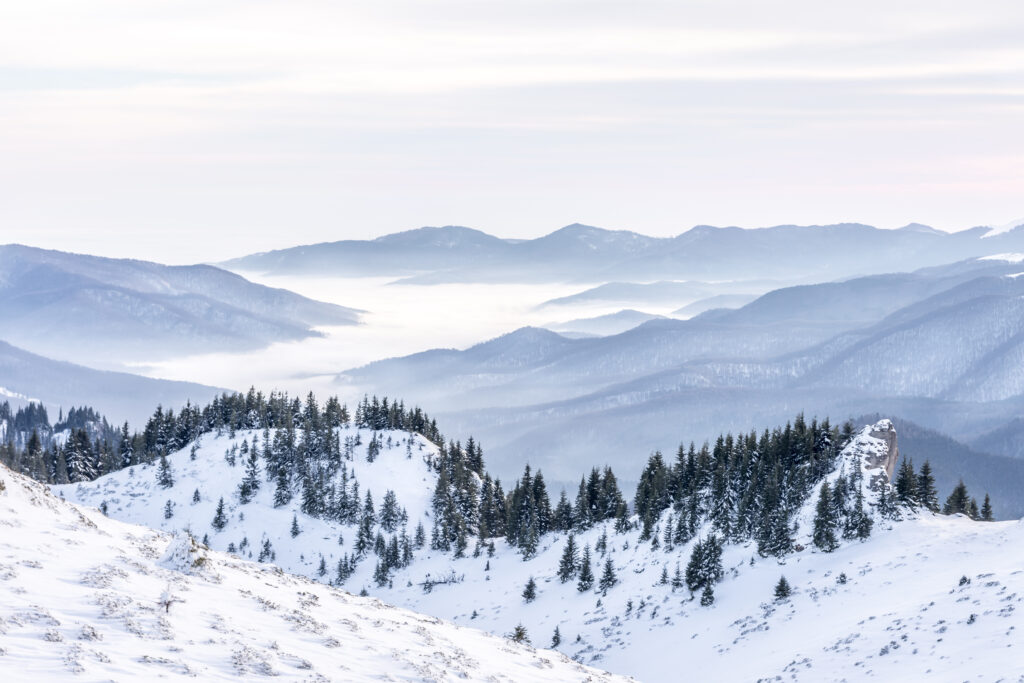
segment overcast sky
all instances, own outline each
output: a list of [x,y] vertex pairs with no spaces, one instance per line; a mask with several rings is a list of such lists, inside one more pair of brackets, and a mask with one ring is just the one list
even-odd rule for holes
[[696,224],[755,226],[859,221],[892,228],[914,220],[950,230],[1024,217],[1024,2],[1001,2],[727,2],[559,1],[380,2],[220,0],[33,0],[0,4],[0,240],[168,262],[210,260],[299,243],[365,237],[427,225],[461,224],[509,237],[534,237],[575,221],[660,235],[676,234]]

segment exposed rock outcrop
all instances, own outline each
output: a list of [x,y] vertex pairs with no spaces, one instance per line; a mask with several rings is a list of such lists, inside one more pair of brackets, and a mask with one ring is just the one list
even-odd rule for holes
[[872,468],[883,468],[888,481],[892,481],[899,453],[898,448],[896,431],[891,421],[883,418],[870,428],[869,436],[884,442],[885,450],[869,451],[865,457],[865,466]]

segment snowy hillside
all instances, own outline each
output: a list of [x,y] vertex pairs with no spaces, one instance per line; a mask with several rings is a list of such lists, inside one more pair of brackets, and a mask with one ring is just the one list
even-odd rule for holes
[[[274,507],[275,483],[263,481],[249,504],[240,504],[237,490],[246,473],[246,457],[239,446],[259,442],[261,431],[238,431],[235,436],[207,434],[198,441],[194,455],[190,446],[168,457],[175,485],[165,489],[157,484],[158,462],[123,469],[88,483],[52,487],[56,493],[74,502],[97,507],[106,503],[107,514],[113,518],[168,531],[188,528],[199,539],[206,537],[214,550],[227,551],[230,544],[246,559],[257,559],[265,542],[269,540],[276,564],[289,572],[319,579],[319,557],[324,556],[328,572],[324,580],[334,578],[337,563],[344,553],[351,553],[356,536],[356,527],[303,515],[299,495],[286,505]],[[340,486],[343,476],[347,487],[358,484],[359,508],[368,493],[379,507],[390,490],[409,518],[406,527],[410,540],[420,522],[429,533],[431,523],[427,513],[437,477],[426,461],[437,454],[437,447],[419,435],[391,431],[377,432],[382,450],[372,464],[366,458],[374,432],[354,428],[342,430],[344,441],[350,444],[352,458],[345,461],[344,473],[335,478]],[[220,499],[225,501],[226,526],[219,532],[212,524]],[[292,537],[292,518],[296,516],[301,533]],[[347,586],[357,591],[360,585],[353,580]],[[168,501],[171,505],[172,517],[166,517]],[[234,465],[228,463],[234,450]]]
[[[504,635],[521,623],[534,644],[548,647],[558,629],[558,650],[576,660],[649,681],[677,681],[679,661],[694,671],[718,671],[724,681],[782,677],[792,680],[926,679],[995,680],[1014,672],[1024,586],[1019,548],[1024,546],[1024,526],[1015,522],[985,523],[922,512],[903,512],[904,520],[895,523],[878,515],[878,487],[886,483],[897,459],[893,428],[886,420],[864,427],[843,451],[828,483],[858,471],[862,475],[861,494],[875,529],[866,542],[844,541],[833,554],[815,550],[811,540],[816,491],[795,517],[797,551],[781,559],[760,557],[754,543],[723,546],[723,579],[714,586],[714,605],[706,606],[686,588],[682,578],[696,543],[712,533],[707,525],[691,541],[675,545],[665,531],[672,528],[672,508],[661,514],[653,541],[641,541],[639,528],[616,534],[609,523],[578,533],[573,542],[592,551],[593,585],[580,591],[577,573],[563,583],[557,574],[568,536],[563,532],[544,535],[535,557],[527,560],[501,538],[457,560],[452,553],[417,548],[409,565],[395,570],[387,584],[378,588],[372,551],[346,578],[344,588],[460,624]],[[105,502],[109,516],[174,530],[186,526],[218,551],[232,545],[248,560],[269,540],[274,562],[285,569],[325,582],[336,579],[336,563],[352,552],[357,527],[303,516],[298,499],[276,508],[266,484],[248,505],[239,505],[236,493],[244,468],[240,454],[233,468],[224,456],[257,434],[240,431],[234,437],[205,435],[192,458],[190,446],[168,458],[175,482],[170,489],[157,487],[158,465],[136,466],[89,483],[55,488],[63,497],[95,506]],[[409,533],[420,522],[430,530],[430,500],[437,476],[427,463],[437,450],[427,440],[401,432],[377,432],[381,450],[371,464],[365,456],[374,433],[345,428],[340,432],[349,445],[359,433],[361,445],[353,447],[346,471],[379,504],[390,489],[407,512]],[[794,591],[786,600],[774,600],[773,588],[784,575]],[[219,533],[212,525],[220,497],[225,499],[226,526]],[[537,598],[528,603],[522,595],[532,577]],[[614,583],[599,593],[609,560]],[[320,555],[327,571],[319,576]],[[169,499],[172,517],[163,516]],[[293,519],[300,533],[292,537]]]
[[560,656],[359,597],[281,572],[278,568],[243,561],[202,548],[184,534],[173,536],[117,522],[60,501],[40,485],[0,467],[0,638],[0,670],[5,681],[80,680],[246,680],[266,676],[305,681],[418,680],[559,681],[612,681],[618,678],[585,667]]

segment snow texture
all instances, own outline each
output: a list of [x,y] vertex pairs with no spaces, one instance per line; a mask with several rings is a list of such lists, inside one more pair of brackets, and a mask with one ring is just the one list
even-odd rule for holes
[[[196,547],[192,540],[118,522],[60,500],[41,485],[0,467],[0,671],[5,682],[83,680],[163,680],[238,681],[272,676],[285,681],[455,680],[518,681],[611,681],[624,679],[591,669],[560,655],[400,609],[282,572],[277,567],[252,563]],[[198,574],[190,570],[196,556],[205,557],[208,570]]]

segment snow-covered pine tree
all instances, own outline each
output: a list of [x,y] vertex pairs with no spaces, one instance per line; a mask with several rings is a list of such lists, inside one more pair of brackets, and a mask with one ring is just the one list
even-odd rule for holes
[[512,641],[523,644],[530,644],[530,640],[526,628],[520,623],[515,626],[512,633],[509,636]]
[[562,554],[557,573],[560,582],[565,583],[575,576],[579,563],[578,550],[574,536],[571,532],[568,537]]
[[577,584],[577,591],[582,592],[588,591],[592,588],[595,579],[591,565],[591,554],[589,544],[585,545],[579,570],[579,578]]
[[227,523],[227,519],[224,506],[224,500],[222,496],[219,500],[211,525],[214,530],[219,532],[223,530]]
[[611,554],[606,557],[602,576],[599,582],[599,589],[602,595],[606,595],[608,590],[609,590],[618,582]]
[[935,486],[935,482],[930,463],[927,459],[923,464],[917,476],[916,488],[919,501],[922,506],[933,512],[938,512],[940,508],[938,500],[938,493]]
[[121,428],[118,447],[120,458],[120,468],[126,468],[136,464],[134,448],[134,441],[129,432],[129,426],[127,420]]
[[292,494],[287,466],[282,465],[277,468],[276,483],[273,501],[274,507],[282,507],[288,504],[291,500]]
[[260,480],[258,456],[258,448],[254,445],[249,454],[246,463],[245,473],[239,487],[238,493],[240,503],[244,505],[249,503],[259,489],[261,484]]
[[533,577],[531,575],[522,593],[522,595],[524,602],[529,603],[533,602],[537,596],[536,583]]
[[915,474],[912,462],[908,459],[905,459],[900,467],[895,480],[894,489],[896,499],[899,504],[905,507],[912,508],[916,506],[919,498],[917,488],[917,482],[918,478]]
[[174,483],[174,480],[171,466],[165,454],[161,454],[157,474],[157,483],[160,487],[165,489],[173,487]]
[[265,539],[260,552],[258,556],[258,562],[264,562],[272,559],[273,555],[272,547],[269,539]]
[[967,488],[961,479],[947,499],[943,507],[943,514],[949,515],[952,514],[967,514],[969,510],[970,500]]
[[776,600],[783,600],[787,598],[791,595],[791,586],[783,575],[779,580],[774,589],[774,596]]
[[[816,547],[825,552],[833,552],[838,546],[836,531],[838,521],[835,515],[832,492],[827,480],[821,486],[814,519],[812,540]],[[837,489],[844,483],[841,477],[837,484]]]
[[983,521],[994,521],[994,516],[989,494],[986,492],[980,515],[980,519]]

